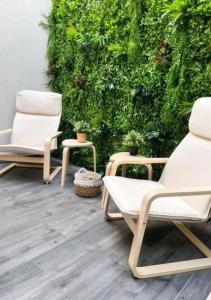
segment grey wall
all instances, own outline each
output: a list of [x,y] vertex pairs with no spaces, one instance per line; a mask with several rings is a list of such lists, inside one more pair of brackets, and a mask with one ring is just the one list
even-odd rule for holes
[[50,9],[51,0],[0,0],[0,130],[11,127],[15,109],[15,97],[16,91],[23,89],[44,90],[46,89],[45,85],[47,81],[44,72],[47,67],[46,53],[47,39],[47,33],[38,25],[43,18],[43,14],[47,14]]

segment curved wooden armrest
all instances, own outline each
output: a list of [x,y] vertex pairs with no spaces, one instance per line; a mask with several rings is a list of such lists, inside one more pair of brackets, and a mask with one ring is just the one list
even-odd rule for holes
[[173,188],[160,188],[152,191],[146,194],[144,198],[144,202],[151,202],[157,198],[165,197],[169,197],[188,196],[207,195],[211,194],[211,186],[207,186],[209,187],[191,187]]
[[3,136],[8,135],[12,133],[13,129],[5,129],[7,130],[0,131],[0,136]]
[[45,139],[44,145],[45,149],[50,149],[50,147],[52,140],[56,138],[62,134],[61,130],[60,132],[57,132],[51,136]]
[[209,187],[192,187],[172,188],[159,188],[151,191],[147,193],[144,197],[141,207],[139,215],[143,215],[144,213],[144,219],[147,219],[150,208],[151,205],[154,200],[158,198],[169,197],[188,196],[207,195],[211,194],[211,186],[207,186]]

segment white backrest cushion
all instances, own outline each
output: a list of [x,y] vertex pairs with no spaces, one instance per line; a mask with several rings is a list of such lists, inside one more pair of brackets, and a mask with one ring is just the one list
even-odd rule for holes
[[[17,145],[33,147],[44,147],[44,143],[45,139],[50,137],[58,131],[61,116],[62,106],[62,97],[60,94],[48,92],[26,91],[17,92],[16,107],[17,111],[15,117],[13,125],[13,132],[11,138],[11,143]],[[52,148],[56,148],[56,140],[52,144]]]
[[[14,119],[13,128],[13,132],[11,138],[11,143],[13,144],[32,147],[44,147],[44,143],[45,139],[49,137],[58,131],[60,120],[60,116],[47,116],[41,115],[25,114],[17,112]],[[52,146],[52,148],[55,148],[55,142]]]
[[[196,187],[211,186],[211,141],[206,139],[201,138],[189,133],[174,151],[165,167],[162,175],[159,182],[168,187],[176,188],[177,187]],[[209,211],[211,202],[210,196],[192,196],[190,197],[183,197],[184,201],[196,210],[205,218],[208,216]]]
[[199,99],[194,103],[191,116],[189,122],[189,129],[191,133],[200,137],[211,140],[211,97],[205,97]]
[[50,92],[43,92],[24,90],[26,91],[21,91],[17,93],[16,100],[16,111],[22,113],[29,114],[42,115],[53,116],[57,116],[61,114],[62,106],[61,102],[62,98],[63,97],[59,94]]

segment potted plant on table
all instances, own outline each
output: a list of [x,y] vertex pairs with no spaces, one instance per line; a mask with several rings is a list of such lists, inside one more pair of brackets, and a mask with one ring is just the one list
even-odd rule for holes
[[123,141],[123,146],[129,150],[130,155],[134,155],[133,156],[137,155],[139,149],[144,143],[144,139],[143,135],[138,132],[134,131],[136,130],[131,130],[124,138]]
[[83,143],[85,143],[87,140],[87,133],[91,132],[90,131],[90,127],[88,123],[84,121],[79,121],[74,124],[74,130],[77,134],[77,138],[78,142]]

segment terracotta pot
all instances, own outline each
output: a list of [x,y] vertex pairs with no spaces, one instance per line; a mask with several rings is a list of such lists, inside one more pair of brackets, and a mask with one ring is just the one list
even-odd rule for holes
[[85,143],[87,140],[87,134],[85,133],[77,133],[77,138],[78,142],[83,143]]
[[130,147],[129,150],[130,155],[135,156],[137,155],[138,151],[138,147]]

